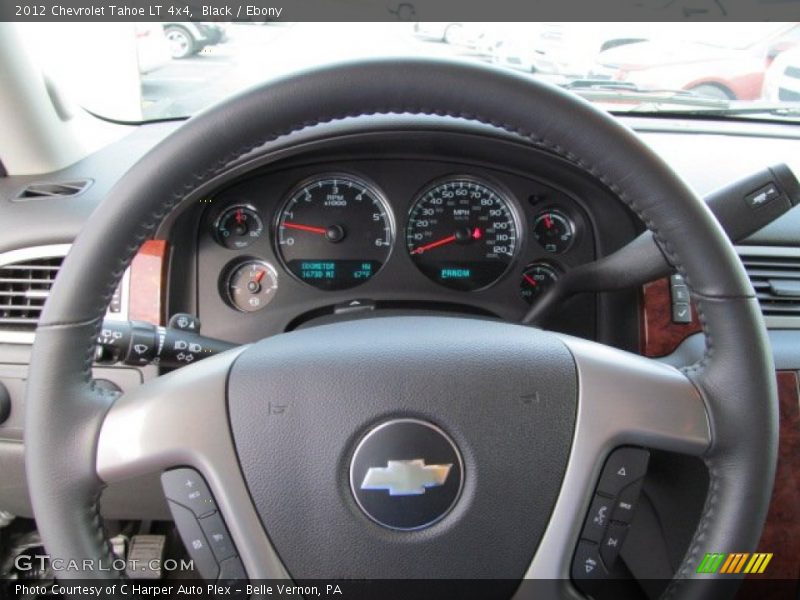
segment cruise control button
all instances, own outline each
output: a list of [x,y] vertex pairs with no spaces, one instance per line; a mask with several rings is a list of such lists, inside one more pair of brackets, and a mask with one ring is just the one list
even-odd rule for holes
[[602,562],[597,544],[582,540],[578,544],[573,560],[571,572],[572,578],[580,589],[585,592],[589,593],[596,588],[598,583],[604,581],[608,576],[608,572]]
[[614,521],[618,521],[630,524],[633,518],[640,494],[643,481],[642,479],[629,485],[621,491],[615,503],[611,517]]
[[161,478],[162,485],[166,497],[190,509],[198,518],[215,512],[216,506],[212,496],[203,478],[197,471],[187,468],[181,468],[162,473]]
[[599,495],[595,495],[590,508],[581,536],[583,538],[598,543],[600,542],[613,512],[614,500]]
[[608,569],[611,569],[618,556],[624,542],[628,529],[628,525],[616,522],[611,522],[604,538],[600,545],[600,553],[604,563]]
[[194,567],[204,579],[213,580],[217,578],[219,570],[218,564],[195,516],[191,511],[179,504],[169,500],[169,507],[179,533],[190,556],[194,563]]
[[219,513],[218,512],[200,519],[200,525],[206,537],[217,560],[222,561],[235,555],[236,553],[234,546],[227,529]]
[[615,450],[609,457],[604,468],[597,488],[599,492],[612,496],[617,496],[621,490],[629,484],[643,477],[646,473],[649,456],[649,451],[637,448],[628,447]]

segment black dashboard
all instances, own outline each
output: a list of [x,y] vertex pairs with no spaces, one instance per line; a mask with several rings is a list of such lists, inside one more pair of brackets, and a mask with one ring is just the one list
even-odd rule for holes
[[[197,197],[165,233],[173,249],[170,304],[198,314],[205,334],[234,342],[251,342],[271,334],[338,319],[404,313],[462,313],[518,322],[545,287],[568,270],[620,248],[642,230],[636,219],[610,192],[566,163],[514,140],[478,132],[435,132],[396,120],[366,134],[331,135],[304,145],[302,153],[244,173]],[[601,329],[598,324],[614,321],[614,308],[625,294],[575,297],[552,317],[549,328],[623,345],[634,340],[608,339],[608,331],[622,331],[619,321]]]
[[[614,252],[638,235],[643,226],[608,189],[570,164],[536,149],[510,133],[456,119],[396,116],[366,117],[318,126],[253,151],[227,172],[183,201],[154,236],[169,243],[164,316],[184,312],[200,316],[203,335],[242,344],[284,331],[342,319],[401,314],[465,314],[518,322],[529,307],[521,286],[529,266],[543,263],[558,273]],[[129,167],[181,124],[157,123],[133,128],[127,136],[68,168],[53,173],[0,178],[0,256],[9,260],[22,251],[65,252],[93,212]],[[800,173],[797,126],[760,123],[697,121],[621,117],[701,195],[772,163],[787,162]],[[417,248],[457,235],[459,227],[411,226],[427,210],[462,180],[480,183],[504,201],[503,221],[515,225],[514,247],[487,284],[464,283],[465,266],[437,265],[439,276],[442,268],[461,269],[459,285],[445,285],[415,262]],[[22,431],[25,384],[32,332],[26,338],[0,327],[0,378],[12,393],[12,417],[0,426],[0,466],[5,482],[0,499],[2,507],[21,515],[31,514],[24,474]],[[544,327],[639,351],[641,290],[576,295],[561,306]],[[319,228],[346,224],[345,238],[367,231],[373,244],[381,238],[380,255],[353,265],[374,261],[368,270],[337,262],[331,274],[324,264],[291,272],[291,255],[280,256],[281,225],[287,222]],[[380,210],[365,211],[356,221],[377,213],[380,226],[354,227],[349,222],[292,220],[284,210],[310,182],[343,182],[349,178],[367,185],[380,202]],[[141,491],[160,488],[150,480],[110,487],[104,495],[104,511],[119,518],[167,518],[162,494]],[[796,208],[743,242],[738,250],[761,256],[795,257],[800,236],[800,213]],[[273,268],[277,287],[264,308],[240,310],[231,299],[229,283],[236,274],[245,288],[262,270],[239,269],[250,260]],[[797,318],[766,316],[777,365],[782,369],[798,369]],[[20,191],[32,183],[89,180],[91,185],[72,197],[20,200]],[[155,367],[114,367],[97,367],[94,376],[112,381],[126,391],[159,373]],[[563,248],[548,249],[546,237],[535,233],[545,220],[569,219],[573,229]],[[330,263],[329,257],[317,253],[321,245],[336,260],[353,260],[367,255],[336,255],[345,242],[324,242],[322,234],[292,229],[323,241],[309,255],[296,257],[301,263]],[[428,258],[445,257],[444,250],[468,249],[470,260],[495,259],[469,239],[463,246],[455,242],[431,248]],[[676,360],[686,365],[703,355],[703,336],[695,334],[679,347]],[[223,232],[245,225],[249,245],[225,244]],[[357,285],[321,284],[327,278],[336,280],[338,266],[349,267],[350,284],[362,270]],[[259,234],[250,237],[250,225],[242,207],[252,208],[261,224]],[[489,227],[467,220],[467,234],[479,227],[482,242]],[[389,223],[392,243],[386,248],[379,232]],[[438,185],[455,179],[457,184],[431,195]],[[477,204],[488,198],[484,190],[477,194]],[[422,228],[423,240],[413,238]]]

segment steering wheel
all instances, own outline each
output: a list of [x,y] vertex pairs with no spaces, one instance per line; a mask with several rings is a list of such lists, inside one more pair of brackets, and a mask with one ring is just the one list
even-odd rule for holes
[[[605,456],[618,446],[641,446],[703,457],[709,471],[709,489],[697,530],[665,597],[706,598],[717,576],[695,574],[705,552],[750,552],[756,547],[770,499],[777,453],[777,408],[774,367],[759,306],[736,253],[706,206],[662,160],[614,118],[556,87],[492,68],[446,61],[396,59],[367,61],[311,70],[253,88],[188,120],[131,168],[90,218],[63,264],[37,329],[29,376],[25,427],[27,476],[37,524],[49,554],[90,566],[88,570],[62,572],[61,577],[110,577],[96,567],[112,560],[97,503],[105,483],[186,466],[202,474],[249,578],[529,578],[561,580],[559,593],[576,591],[568,583],[571,561]],[[264,144],[318,124],[364,115],[400,113],[436,115],[481,122],[511,132],[542,150],[557,155],[601,181],[642,219],[691,289],[706,338],[703,361],[683,370],[589,341],[527,327],[469,318],[395,317],[346,322],[283,334],[224,353],[148,382],[121,397],[92,385],[91,370],[96,337],[110,296],[138,248],[184,197],[257,154]]]

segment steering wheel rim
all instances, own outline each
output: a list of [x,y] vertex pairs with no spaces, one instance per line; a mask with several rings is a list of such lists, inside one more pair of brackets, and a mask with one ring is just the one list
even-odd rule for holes
[[[316,69],[254,88],[196,116],[155,147],[124,176],[90,219],[64,262],[41,318],[31,359],[26,409],[26,468],[34,512],[46,547],[53,556],[111,562],[97,503],[104,481],[98,475],[102,431],[117,397],[91,385],[91,366],[96,335],[109,299],[134,254],[167,215],[184,197],[268,142],[317,124],[361,115],[403,113],[439,115],[483,122],[516,134],[529,143],[565,159],[604,183],[640,217],[685,279],[695,299],[706,340],[705,358],[682,373],[699,392],[708,418],[709,442],[700,453],[710,470],[709,492],[697,531],[665,596],[704,597],[715,577],[694,574],[703,552],[748,552],[756,547],[768,506],[777,455],[777,401],[772,360],[765,329],[754,293],[729,240],[702,201],[640,139],[607,114],[555,87],[525,77],[460,62],[403,59],[366,61]],[[108,577],[108,571],[64,572],[64,577]],[[581,354],[581,343],[566,342],[573,353]]]

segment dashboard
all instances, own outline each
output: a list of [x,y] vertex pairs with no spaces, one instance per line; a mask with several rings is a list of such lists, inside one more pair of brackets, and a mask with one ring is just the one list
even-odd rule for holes
[[[644,229],[614,194],[580,170],[504,131],[456,119],[375,116],[322,125],[258,149],[182,202],[135,258],[120,290],[119,317],[165,325],[170,316],[183,312],[200,317],[204,336],[245,344],[274,334],[337,320],[399,314],[456,314],[518,322],[537,299],[525,275],[540,284],[623,247]],[[0,178],[0,269],[23,251],[34,270],[46,266],[53,271],[89,217],[133,162],[178,127],[179,123],[156,123],[136,128],[128,137],[57,173]],[[632,128],[701,195],[772,163],[787,162],[799,173],[800,137],[796,125],[629,118],[619,119]],[[705,344],[696,321],[678,326],[671,320],[667,278],[643,289],[577,295],[562,304],[543,326],[684,365],[701,357]],[[11,392],[11,416],[0,425],[0,470],[5,474],[0,507],[20,515],[31,514],[24,474],[22,431],[25,386],[34,324],[22,334],[0,322],[0,381]],[[766,259],[799,266],[800,211],[794,209],[741,244],[740,253],[760,269]],[[104,493],[103,510],[115,518],[169,518],[158,481],[146,479],[112,486]],[[800,319],[766,312],[776,363],[784,378],[788,410],[795,411],[800,348],[796,340]],[[96,366],[94,375],[127,390],[158,374],[157,367]],[[22,191],[36,184],[79,180],[89,182],[80,192],[68,197],[21,198]],[[784,531],[794,525],[778,522],[774,531]]]
[[[250,342],[271,334],[338,319],[402,313],[458,313],[519,322],[546,287],[568,270],[593,260],[627,243],[642,229],[630,212],[608,191],[558,159],[511,140],[486,135],[398,130],[396,121],[380,135],[331,136],[318,147],[227,181],[196,198],[165,234],[173,248],[171,284],[183,290],[197,289],[193,298],[178,294],[170,299],[201,318],[204,333],[234,342]],[[591,338],[600,336],[598,311],[609,311],[619,298],[589,296],[572,299],[549,322],[550,328]]]

